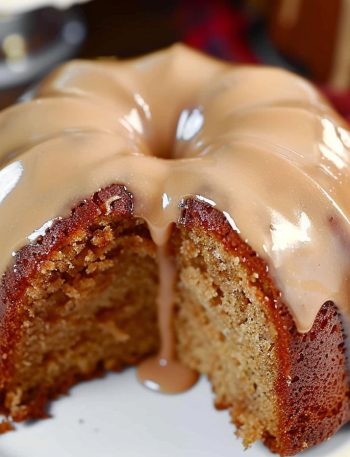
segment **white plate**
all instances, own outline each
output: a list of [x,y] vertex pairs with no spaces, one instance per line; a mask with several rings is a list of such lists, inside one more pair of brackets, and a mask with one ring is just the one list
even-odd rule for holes
[[[121,374],[110,374],[104,378],[81,384],[72,389],[70,395],[52,403],[51,413],[53,418],[19,426],[17,431],[0,436],[0,457],[202,457],[273,457],[260,443],[244,452],[241,443],[234,435],[234,427],[229,422],[228,412],[217,412],[212,405],[212,396],[209,384],[204,378],[193,388],[184,394],[169,396],[149,391],[138,383],[133,369],[129,369]],[[305,457],[350,457],[350,438],[349,427],[345,427],[332,439],[312,450],[304,453]]]

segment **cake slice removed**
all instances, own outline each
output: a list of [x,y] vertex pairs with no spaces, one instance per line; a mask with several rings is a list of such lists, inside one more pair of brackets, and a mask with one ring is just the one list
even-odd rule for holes
[[[311,331],[305,334],[298,333],[292,318],[280,299],[280,294],[269,277],[266,265],[231,227],[222,213],[205,203],[188,198],[183,204],[181,216],[171,235],[170,245],[177,269],[174,325],[176,337],[177,357],[185,364],[208,376],[212,384],[218,408],[228,408],[239,435],[246,446],[261,438],[269,448],[283,456],[292,455],[329,437],[349,418],[349,381],[347,375],[343,329],[339,314],[331,302],[324,304]],[[0,379],[2,412],[15,421],[44,417],[48,400],[56,397],[78,381],[96,376],[108,370],[119,370],[126,366],[135,364],[159,349],[156,300],[158,284],[156,250],[145,222],[133,216],[133,198],[123,185],[114,185],[98,192],[74,208],[68,218],[57,220],[45,234],[17,253],[15,267],[8,270],[0,287],[1,321],[1,356]]]

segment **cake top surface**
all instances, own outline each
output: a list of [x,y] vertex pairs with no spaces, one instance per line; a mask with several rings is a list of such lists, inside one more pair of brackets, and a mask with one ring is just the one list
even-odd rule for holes
[[[58,217],[66,217],[74,203],[113,183],[124,184],[133,195],[135,215],[147,221],[154,241],[160,246],[166,242],[171,224],[177,221],[182,200],[190,195],[222,210],[232,227],[266,261],[271,274],[282,293],[282,299],[289,307],[300,331],[308,331],[324,301],[332,300],[341,307],[346,307],[349,300],[348,274],[350,263],[347,253],[350,231],[350,171],[349,162],[350,134],[343,122],[313,87],[303,79],[283,70],[268,67],[234,66],[205,56],[178,44],[168,49],[134,60],[74,61],[61,66],[41,85],[34,100],[10,108],[0,113],[0,220],[7,222],[0,224],[0,272],[4,272],[19,248],[43,235]],[[15,260],[10,268],[16,268]]]

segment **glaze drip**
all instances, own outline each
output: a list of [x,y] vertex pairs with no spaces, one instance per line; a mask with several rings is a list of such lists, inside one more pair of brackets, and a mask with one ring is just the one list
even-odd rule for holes
[[96,62],[78,61],[64,65],[42,84],[35,100],[5,110],[0,116],[0,220],[7,223],[0,225],[0,270],[4,272],[16,251],[46,229],[55,218],[67,216],[74,203],[113,183],[124,184],[134,197],[134,214],[147,222],[158,249],[166,245],[170,226],[178,220],[181,202],[188,197],[201,199],[223,211],[232,227],[267,263],[270,273],[281,292],[281,298],[288,306],[300,332],[309,331],[324,301],[332,300],[343,310],[350,304],[348,281],[350,259],[347,249],[350,232],[350,173],[349,160],[350,135],[347,127],[315,89],[304,80],[282,70],[264,67],[234,66],[217,61],[178,45],[167,50],[127,62],[101,61]]
[[158,310],[158,319],[160,331],[161,343],[161,349],[158,355],[145,360],[138,367],[137,371],[138,377],[143,384],[150,389],[164,393],[177,393],[188,389],[198,380],[198,373],[186,367],[176,360],[173,330],[172,325],[173,321],[174,295],[174,291],[176,275],[176,270],[171,255],[169,255],[167,245],[160,245],[157,250],[157,257],[160,282],[157,300]]

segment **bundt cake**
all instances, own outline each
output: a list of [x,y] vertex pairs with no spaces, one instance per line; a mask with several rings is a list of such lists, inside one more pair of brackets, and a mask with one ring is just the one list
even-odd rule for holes
[[271,27],[271,36],[278,49],[296,63],[303,66],[316,81],[323,83],[327,83],[335,89],[344,90],[350,88],[350,54],[348,48],[350,37],[350,0],[274,0],[268,3],[272,6],[269,14]]
[[344,329],[349,313],[350,134],[345,124],[311,85],[301,78],[277,68],[229,65],[178,45],[145,57],[127,61],[75,61],[58,68],[39,88],[34,100],[6,109],[0,116],[0,267],[2,275],[0,290],[0,407],[11,422],[44,417],[47,402],[80,380],[140,362],[137,375],[149,388],[176,393],[194,384],[198,372],[209,376],[219,408],[228,408],[246,447],[257,439],[282,456],[293,455],[330,437],[350,418],[349,384]]

